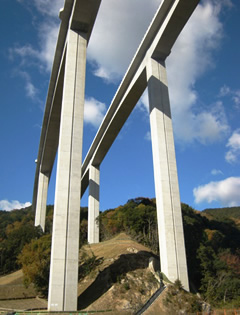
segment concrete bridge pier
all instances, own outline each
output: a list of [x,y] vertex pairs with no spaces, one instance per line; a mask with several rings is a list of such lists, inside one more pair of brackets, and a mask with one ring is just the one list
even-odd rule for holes
[[44,173],[40,171],[39,175],[38,184],[37,200],[36,205],[35,222],[35,226],[41,226],[41,227],[44,233],[45,230],[46,208],[47,204],[48,185],[49,183],[49,174]]
[[91,165],[90,164],[89,171],[89,188],[88,209],[88,241],[90,244],[93,243],[99,243],[99,226],[96,221],[96,219],[99,215],[99,200],[100,170],[98,165],[98,167]]
[[172,281],[180,279],[185,289],[189,290],[184,238],[180,198],[179,192],[177,171],[174,142],[170,106],[168,91],[167,75],[164,61],[156,60],[150,57],[147,67],[147,75],[150,111],[150,122],[152,142],[153,161],[156,199],[158,223],[160,253],[161,271]]
[[56,183],[55,196],[52,245],[48,305],[48,311],[77,311],[78,270],[79,242],[80,208],[81,174],[82,154],[83,118],[84,110],[84,98],[85,82],[86,60],[86,50],[87,42],[85,33],[78,33],[69,28],[67,40],[66,53],[62,106],[60,128]]

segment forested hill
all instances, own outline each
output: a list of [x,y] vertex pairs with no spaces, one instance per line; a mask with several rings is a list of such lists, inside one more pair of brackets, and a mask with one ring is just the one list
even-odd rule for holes
[[[219,209],[208,209],[202,212],[195,210],[186,204],[182,204],[183,223],[190,285],[192,291],[200,291],[206,300],[215,305],[228,304],[240,306],[240,242],[239,207]],[[22,210],[14,210],[10,212],[0,211],[0,276],[21,268],[26,271],[27,280],[34,283],[38,291],[47,292],[50,255],[53,207],[48,205],[46,219],[46,233],[42,232],[40,228],[34,227],[34,215],[30,207]],[[156,208],[156,200],[141,197],[128,200],[127,203],[116,208],[107,210],[101,213],[98,220],[100,228],[100,240],[112,239],[118,233],[125,232],[134,240],[150,248],[157,254],[159,253]],[[81,208],[80,239],[80,246],[87,242],[87,208]]]
[[240,220],[240,207],[226,207],[224,208],[218,208],[206,209],[201,213],[207,214],[218,220],[223,220],[227,218],[231,219]]

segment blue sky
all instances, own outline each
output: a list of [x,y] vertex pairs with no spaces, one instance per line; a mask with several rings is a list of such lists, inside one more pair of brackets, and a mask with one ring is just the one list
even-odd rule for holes
[[[240,2],[236,0],[206,0],[201,2],[178,39],[167,62],[169,89],[172,111],[181,200],[199,210],[211,207],[240,205],[240,173],[239,169],[240,153],[240,64],[239,60],[240,52],[239,32],[240,26]],[[59,24],[58,13],[63,4],[63,0],[1,0],[0,22],[1,28],[0,64],[1,68],[0,141],[1,146],[0,163],[0,209],[7,210],[23,207],[31,203],[36,160],[49,78]],[[83,157],[86,153],[124,73],[161,1],[157,0],[103,0],[88,49],[87,60],[86,91]],[[100,193],[100,209],[104,210],[124,204],[128,199],[140,196],[155,197],[154,187],[147,94],[145,93],[124,126],[101,166]],[[55,172],[54,168],[49,188],[48,204],[54,204]],[[82,207],[87,205],[87,192],[81,202]]]

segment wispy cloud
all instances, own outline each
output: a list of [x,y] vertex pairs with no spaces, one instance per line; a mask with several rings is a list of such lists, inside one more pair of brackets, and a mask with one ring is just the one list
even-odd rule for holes
[[21,78],[24,85],[24,89],[26,94],[26,97],[30,98],[33,101],[39,104],[42,109],[43,105],[43,103],[39,96],[39,89],[35,86],[29,73],[25,71],[19,70],[15,70],[14,72],[14,76],[22,77]]
[[41,71],[49,71],[51,70],[54,54],[57,39],[58,31],[58,25],[56,25],[52,23],[42,23],[39,27],[39,31],[40,46],[39,48],[35,48],[29,44],[26,44],[22,46],[16,46],[9,49],[10,57],[12,60],[16,56],[21,57],[20,68],[33,67],[37,67]]
[[44,15],[46,15],[52,17],[56,17],[56,16],[58,13],[60,8],[63,7],[64,1],[65,0],[33,0],[33,2],[39,12],[40,12]]
[[232,101],[236,109],[240,109],[240,91],[239,89],[235,90],[230,88],[229,86],[225,85],[220,88],[219,96],[220,98],[229,97]]
[[34,85],[31,80],[31,78],[29,74],[27,72],[23,71],[19,71],[18,73],[25,81],[25,90],[28,97],[32,99],[38,100],[38,98],[37,96],[39,91],[38,90]]
[[[60,21],[58,17],[58,12],[62,6],[63,8],[64,0],[35,0],[31,1],[25,0],[19,0],[17,1],[30,8],[32,13],[34,17],[34,26],[36,27],[37,35],[39,39],[39,47],[34,47],[28,43],[24,45],[20,46],[19,44],[9,49],[11,57],[17,56],[21,57],[21,65],[29,64],[37,66],[41,71],[49,71],[51,70],[57,38],[59,27]],[[40,13],[40,15],[35,14],[34,12]]]
[[226,161],[229,163],[234,163],[239,161],[240,155],[240,129],[236,129],[238,130],[235,130],[229,139],[227,145],[225,146],[229,149],[227,152],[225,156]]
[[215,176],[219,175],[223,175],[223,172],[221,170],[217,169],[213,169],[211,172],[211,175]]
[[29,202],[22,203],[17,200],[7,201],[9,200],[0,200],[0,210],[1,210],[9,211],[15,209],[19,209],[31,206],[31,203]]
[[15,43],[9,50],[9,58],[12,60],[17,62],[18,64],[14,70],[15,74],[19,75],[24,79],[26,96],[41,104],[42,109],[42,102],[39,97],[39,91],[31,80],[32,72],[34,69],[42,73],[50,72],[51,70],[54,54],[60,21],[58,15],[59,9],[64,5],[64,0],[17,0],[20,3],[29,9],[33,18],[33,25],[36,29],[36,33],[38,38],[38,45],[34,46],[29,43],[22,45]]
[[200,186],[196,188],[194,188],[193,192],[195,199],[195,203],[200,204],[198,203],[205,202],[210,203],[214,201],[218,202],[223,206],[236,206],[240,205],[240,193],[239,195],[240,187],[240,177],[229,177],[224,180],[220,181],[213,181],[205,185]]
[[148,131],[145,136],[144,139],[148,141],[151,141],[151,133],[152,132]]
[[35,7],[37,10],[39,12],[44,16],[56,17],[58,13],[60,8],[63,7],[64,1],[65,0],[18,0],[16,1],[24,5],[29,8]]

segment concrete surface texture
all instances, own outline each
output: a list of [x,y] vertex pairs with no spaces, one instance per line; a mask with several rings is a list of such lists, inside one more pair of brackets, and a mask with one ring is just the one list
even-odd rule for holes
[[37,208],[36,213],[36,225],[40,224],[44,230],[48,183],[58,147],[58,155],[52,247],[50,278],[49,301],[48,307],[50,311],[73,311],[77,309],[78,250],[79,229],[80,197],[89,185],[89,217],[88,240],[91,244],[99,241],[99,230],[96,223],[96,218],[99,213],[99,170],[101,163],[128,117],[147,86],[149,90],[150,116],[153,156],[154,172],[162,271],[173,281],[179,278],[188,291],[188,279],[177,172],[165,63],[173,45],[185,24],[198,4],[199,0],[163,0],[115,95],[82,165],[82,147],[83,115],[86,57],[86,50],[101,0],[65,0],[64,9],[60,12],[61,23],[49,88],[39,148],[36,170],[33,199],[33,208]]

